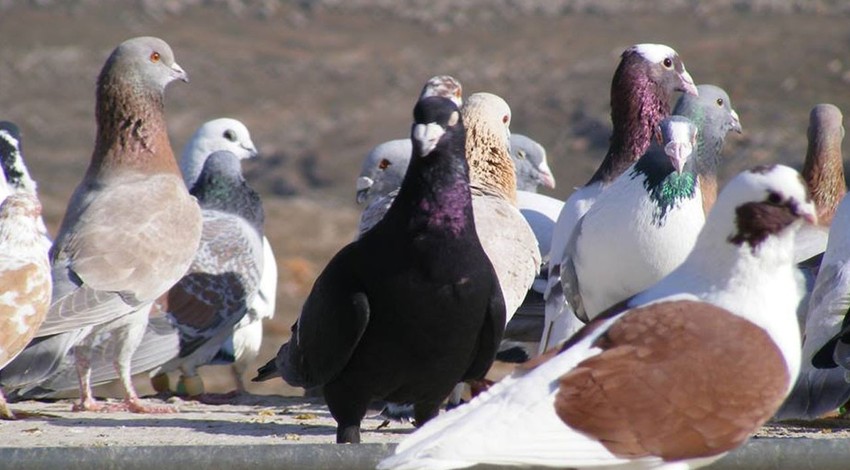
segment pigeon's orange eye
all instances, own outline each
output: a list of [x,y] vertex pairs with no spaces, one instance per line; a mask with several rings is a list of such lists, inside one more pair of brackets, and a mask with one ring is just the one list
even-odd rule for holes
[[160,59],[161,58],[159,53],[157,52],[153,52],[150,57],[151,62],[155,63],[159,61]]
[[386,159],[382,159],[380,163],[379,164],[379,168],[380,170],[384,170],[391,165],[391,162],[390,161]]

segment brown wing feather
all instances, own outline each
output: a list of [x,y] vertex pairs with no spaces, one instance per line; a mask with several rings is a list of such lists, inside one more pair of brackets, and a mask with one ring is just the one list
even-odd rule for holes
[[714,455],[730,450],[742,444],[753,431],[770,418],[785,397],[790,380],[783,356],[766,332],[755,325],[719,307],[695,301],[663,302],[634,310],[625,315],[593,343],[604,352],[582,362],[573,370],[561,377],[555,406],[558,416],[571,427],[597,438],[615,455],[625,457],[659,456],[667,461]]

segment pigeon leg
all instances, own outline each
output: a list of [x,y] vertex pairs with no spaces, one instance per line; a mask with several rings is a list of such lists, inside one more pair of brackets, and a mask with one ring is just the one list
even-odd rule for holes
[[0,419],[7,420],[15,420],[16,418],[13,412],[9,408],[2,390],[0,390]]
[[360,443],[360,425],[368,410],[368,406],[371,400],[367,391],[360,386],[360,390],[338,381],[324,386],[324,395],[329,409],[337,424],[336,443]]
[[430,420],[438,415],[441,402],[422,402],[414,404],[414,424],[417,428],[420,427]]
[[101,411],[103,406],[97,403],[93,396],[91,385],[91,367],[90,362],[91,348],[87,341],[76,345],[74,349],[75,360],[79,381],[79,385],[81,397],[80,402],[73,406],[72,411]]
[[[132,356],[140,343],[147,325],[146,321],[141,322],[132,322],[113,331],[112,335],[120,346],[114,365],[118,374],[125,395],[123,409],[135,413],[172,413],[177,411],[174,407],[166,406],[160,406],[146,405],[139,397],[132,382],[131,373],[131,362]],[[148,308],[140,309],[146,316]]]

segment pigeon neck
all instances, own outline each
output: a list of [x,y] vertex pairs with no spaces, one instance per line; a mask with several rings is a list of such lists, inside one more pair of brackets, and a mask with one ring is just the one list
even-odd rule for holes
[[600,166],[586,185],[598,182],[609,183],[615,179],[644,154],[648,147],[654,131],[658,125],[670,112],[669,97],[658,84],[652,82],[646,74],[629,66],[624,61],[615,73],[611,91],[611,116],[613,127],[608,153]]
[[806,158],[802,174],[817,209],[818,221],[820,225],[829,226],[833,218],[837,207],[847,190],[845,185],[840,139],[831,138],[823,135],[819,135],[809,141]]
[[[14,256],[20,255],[21,247],[31,248],[35,248],[43,246],[43,241],[40,230],[38,229],[36,219],[30,220],[20,220],[10,223],[8,219],[0,225],[0,249],[4,253]],[[46,263],[47,261],[46,252],[42,254]]]
[[[387,217],[392,218],[400,217],[415,234],[424,231],[433,232],[441,232],[453,237],[457,237],[465,233],[474,233],[474,227],[471,197],[468,181],[468,167],[466,161],[461,158],[454,158],[445,154],[445,149],[438,148],[425,157],[413,156],[405,178],[395,201],[388,212]],[[458,147],[456,155],[462,155],[462,150]]]
[[669,211],[673,209],[682,201],[695,197],[698,181],[698,177],[694,167],[693,157],[688,159],[681,175],[676,171],[669,159],[659,147],[653,147],[648,153],[638,160],[630,174],[631,179],[643,176],[643,185],[655,207],[653,214],[653,224],[660,227],[664,224]]
[[207,175],[202,173],[197,182],[190,192],[196,198],[202,210],[214,210],[238,216],[244,219],[262,236],[264,221],[264,212],[259,195],[243,180],[235,180],[215,175]]
[[97,134],[95,148],[87,176],[108,172],[114,168],[131,169],[149,173],[175,173],[179,172],[168,137],[163,113],[164,107],[162,90],[154,91],[121,83],[111,82],[107,79],[98,85],[96,114],[97,122]]

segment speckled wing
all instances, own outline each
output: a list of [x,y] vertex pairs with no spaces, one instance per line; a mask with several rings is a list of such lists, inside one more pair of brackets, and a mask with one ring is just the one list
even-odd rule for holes
[[[180,357],[188,356],[201,346],[218,349],[225,338],[232,333],[232,329],[245,315],[257,295],[263,270],[263,246],[260,234],[243,219],[237,216],[213,210],[203,210],[203,229],[200,246],[189,271],[166,295],[164,308],[180,332],[181,344]],[[218,344],[206,344],[215,339]]]
[[53,269],[53,304],[38,335],[43,336],[103,323],[127,314],[142,305],[153,301],[172,286],[186,270],[191,262],[201,230],[199,208],[194,198],[188,195],[180,178],[170,174],[144,175],[136,172],[104,179],[104,183],[78,187],[51,253]]
[[528,223],[517,208],[503,198],[485,195],[473,189],[473,211],[476,228],[482,247],[493,265],[505,300],[507,323],[521,304],[533,282],[540,268],[541,258],[536,238]]
[[0,297],[0,370],[7,364],[29,343],[46,314],[50,301],[50,279],[46,256],[42,253],[42,263],[33,262],[34,260],[18,257],[16,253],[5,253],[0,256],[0,283],[4,293]]

